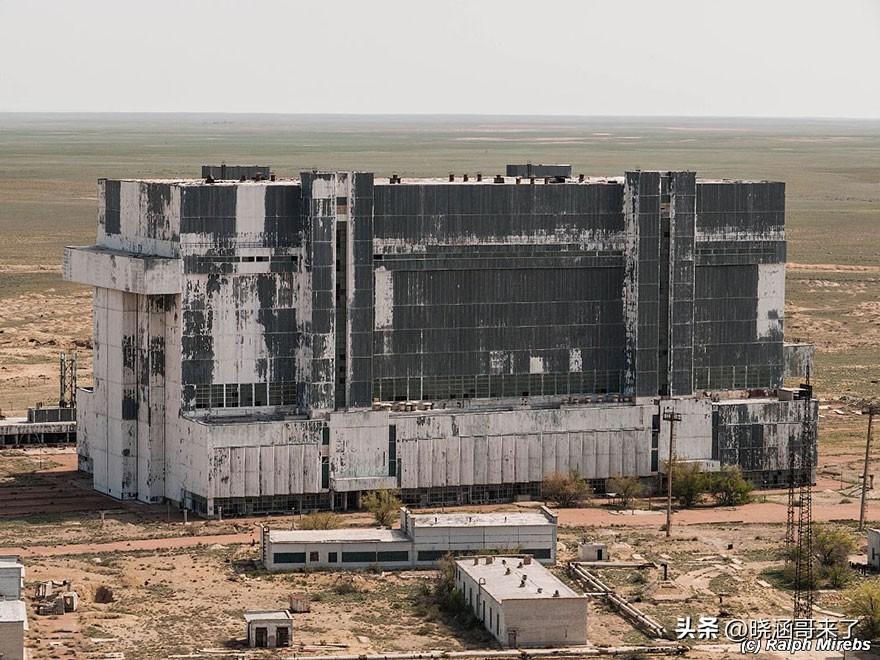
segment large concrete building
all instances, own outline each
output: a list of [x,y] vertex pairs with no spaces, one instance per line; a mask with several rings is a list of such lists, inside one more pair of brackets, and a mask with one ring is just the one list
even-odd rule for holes
[[657,478],[669,440],[668,409],[680,413],[675,450],[680,458],[739,465],[759,486],[785,480],[790,447],[815,436],[815,405],[806,389],[792,401],[775,396],[784,379],[784,184],[770,181],[698,180],[693,172],[632,171],[619,178],[571,177],[569,167],[531,166],[532,175],[380,181],[369,173],[312,171],[290,180],[266,180],[263,167],[234,170],[243,180],[216,180],[217,168],[197,180],[99,180],[97,243],[65,249],[64,278],[94,286],[94,387],[78,394],[78,449],[81,468],[93,474],[95,488],[116,498],[178,502],[205,515],[355,506],[362,491],[392,487],[410,504],[491,502],[538,495],[545,474],[576,470],[600,489],[615,474]]
[[324,530],[283,530],[261,527],[261,556],[264,567],[271,572],[317,568],[342,570],[372,568],[394,569],[434,567],[446,555],[478,554],[489,551],[514,551],[534,557],[539,562],[551,565],[556,562],[557,540],[557,516],[542,506],[539,511],[496,513],[460,513],[414,514],[405,508],[401,509],[400,529],[377,529],[351,528]]

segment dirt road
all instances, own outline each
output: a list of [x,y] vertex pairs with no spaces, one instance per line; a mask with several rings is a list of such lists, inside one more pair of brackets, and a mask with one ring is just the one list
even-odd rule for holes
[[78,544],[43,546],[6,547],[0,549],[0,554],[12,554],[19,555],[25,558],[30,557],[93,554],[112,552],[126,552],[146,550],[150,551],[155,550],[176,549],[200,546],[245,544],[258,542],[258,534],[255,527],[252,533],[191,536],[186,536],[152,539],[143,539],[94,544]]

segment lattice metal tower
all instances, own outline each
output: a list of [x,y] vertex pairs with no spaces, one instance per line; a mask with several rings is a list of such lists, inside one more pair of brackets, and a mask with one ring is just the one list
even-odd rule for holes
[[77,358],[75,352],[66,353],[62,352],[59,357],[60,379],[60,383],[59,406],[66,408],[76,408],[76,390]]
[[[814,445],[812,415],[812,386],[803,384],[805,410],[803,420],[797,474],[799,499],[797,520],[795,562],[794,619],[811,619],[813,606],[813,544],[812,521],[812,484],[813,450]],[[790,512],[795,507],[790,506]]]

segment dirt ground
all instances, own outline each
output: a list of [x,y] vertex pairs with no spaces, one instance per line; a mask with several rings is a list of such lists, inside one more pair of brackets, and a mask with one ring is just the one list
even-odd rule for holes
[[[267,574],[257,564],[256,524],[267,521],[274,527],[294,527],[296,517],[266,517],[218,521],[184,520],[164,507],[116,502],[91,493],[99,502],[83,499],[78,511],[63,508],[50,512],[37,500],[14,516],[0,517],[0,553],[21,552],[27,564],[27,600],[33,604],[35,583],[45,580],[71,580],[81,598],[79,611],[61,616],[32,616],[28,642],[33,658],[104,658],[145,659],[179,657],[292,657],[294,652],[313,654],[353,654],[436,649],[491,649],[495,644],[478,630],[464,628],[429,604],[422,595],[434,572],[333,574],[329,573]],[[719,594],[727,616],[755,619],[787,617],[791,610],[791,594],[779,585],[786,492],[758,492],[753,503],[733,508],[706,507],[675,512],[672,539],[664,538],[661,501],[640,501],[636,513],[619,510],[598,499],[585,508],[560,510],[560,563],[554,570],[564,579],[564,562],[574,558],[579,540],[600,540],[609,544],[612,560],[668,563],[670,583],[662,583],[660,569],[633,570],[603,569],[597,573],[630,601],[671,630],[679,616],[711,616],[719,613]],[[823,428],[814,510],[817,520],[836,521],[852,529],[858,513],[856,482],[863,458],[865,417],[842,404],[822,404]],[[0,451],[0,498],[9,493],[52,486],[79,495],[89,494],[88,481],[76,472],[72,450]],[[285,607],[290,593],[310,595],[312,612],[294,615],[294,648],[281,653],[244,651],[242,611]],[[591,600],[588,626],[591,644],[613,646],[654,644],[599,600]],[[841,592],[822,591],[817,594],[818,614],[840,612]],[[689,657],[739,656],[733,649],[717,645],[693,648]],[[880,481],[869,498],[868,523],[880,521]],[[365,513],[344,514],[344,525],[367,526],[371,521]],[[95,603],[94,592],[101,584],[113,590],[113,603]],[[482,507],[483,510],[506,510],[517,505]]]

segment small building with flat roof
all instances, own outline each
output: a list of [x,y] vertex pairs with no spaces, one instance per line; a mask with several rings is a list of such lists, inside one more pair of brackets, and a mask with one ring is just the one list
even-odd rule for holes
[[338,569],[361,569],[379,565],[385,568],[409,568],[412,564],[412,541],[403,531],[395,529],[362,529],[355,528],[323,530],[277,530],[263,527],[261,533],[262,558],[264,566],[268,571],[281,571],[307,568]]
[[432,563],[449,553],[456,555],[479,553],[491,550],[517,554],[528,554],[542,563],[552,565],[556,562],[557,515],[542,505],[538,510],[483,513],[471,513],[461,512],[434,514],[414,514],[405,508],[401,509],[400,526],[413,540],[416,564],[423,565]]
[[279,571],[312,568],[361,569],[375,567],[385,569],[432,568],[447,554],[458,555],[482,553],[491,550],[517,554],[528,554],[543,563],[554,564],[556,559],[557,516],[545,507],[537,510],[471,514],[466,513],[412,514],[406,507],[400,510],[400,529],[373,529],[353,528],[326,530],[277,530],[261,527],[261,547],[263,564],[268,571]]
[[8,555],[0,555],[0,600],[5,599],[15,600],[20,599],[24,585],[25,573],[25,567],[18,556]]
[[467,604],[491,634],[502,644],[508,647],[549,647],[582,645],[587,643],[587,598],[571,589],[543,566],[527,556],[476,556],[456,559],[455,584]]
[[867,555],[868,565],[875,569],[880,569],[880,529],[874,528],[867,528],[867,538],[868,546]]
[[248,646],[252,648],[273,648],[290,646],[293,635],[292,615],[286,609],[276,611],[265,611],[245,612],[244,616],[247,626],[247,632]]
[[20,600],[0,600],[0,659],[5,660],[25,660],[26,656],[24,644],[25,634],[28,629],[27,614],[24,602]]

